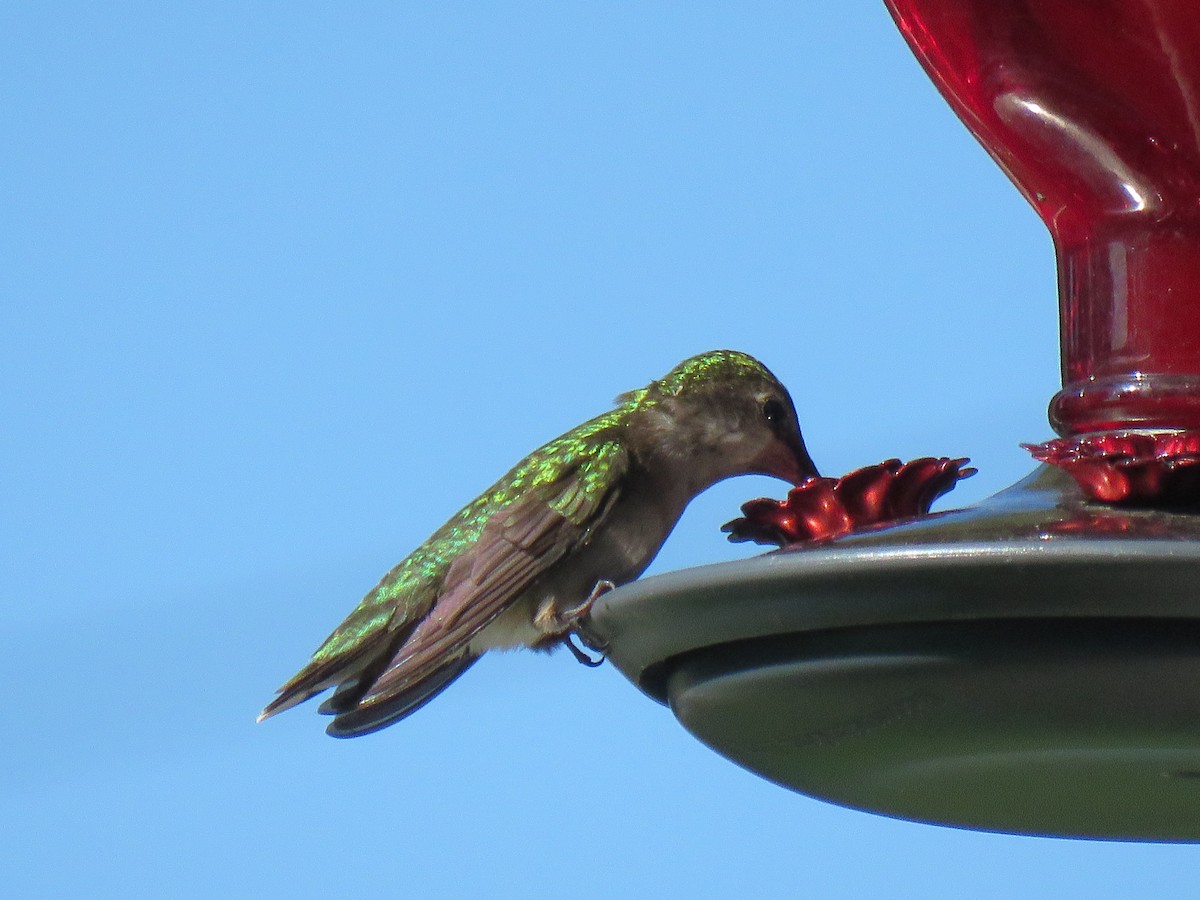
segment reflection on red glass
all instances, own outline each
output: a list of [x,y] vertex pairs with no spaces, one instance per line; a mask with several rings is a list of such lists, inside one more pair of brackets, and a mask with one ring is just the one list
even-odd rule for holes
[[1051,231],[1058,253],[1064,387],[1051,402],[1051,422],[1062,435],[1127,427],[1200,428],[1200,3],[1195,0],[885,0],[910,46],[953,108],[1024,194]]
[[1054,440],[1038,445],[1023,445],[1038,460],[1060,467],[1071,475],[1089,498],[1103,502],[1138,506],[1195,505],[1200,502],[1200,431],[1175,431],[1166,433],[1127,433],[1115,432]]

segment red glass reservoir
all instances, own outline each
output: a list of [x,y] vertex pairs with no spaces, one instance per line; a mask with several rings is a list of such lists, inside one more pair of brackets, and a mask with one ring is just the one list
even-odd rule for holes
[[908,43],[951,106],[1032,204],[1052,234],[1058,256],[1063,388],[1051,401],[1050,422],[1064,436],[1118,428],[1200,428],[1200,3],[1195,0],[885,0]]

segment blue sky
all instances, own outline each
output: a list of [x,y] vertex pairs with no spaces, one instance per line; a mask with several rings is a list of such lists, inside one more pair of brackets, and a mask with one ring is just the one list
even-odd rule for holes
[[[1059,383],[1052,246],[1039,222],[925,80],[880,3],[496,4],[5,4],[0,13],[1,394],[0,619],[9,710],[0,729],[0,807],[9,826],[0,857],[9,896],[698,896],[950,898],[1192,896],[1193,848],[1091,843],[967,833],[849,812],[775,788],[715,756],[609,667],[588,671],[564,655],[491,657],[413,719],[364,740],[332,741],[308,706],[256,727],[255,713],[380,575],[520,456],[697,351],[730,346],[757,354],[792,388],[814,459],[831,474],[893,456],[970,455],[981,472],[942,503],[970,503],[1014,481],[1033,467],[1017,443],[1049,437],[1044,406]],[[652,573],[755,553],[717,531],[743,500],[784,487],[763,478],[724,483],[693,503]]]

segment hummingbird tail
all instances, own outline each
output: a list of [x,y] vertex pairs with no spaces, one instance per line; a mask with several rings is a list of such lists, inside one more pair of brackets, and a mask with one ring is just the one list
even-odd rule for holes
[[412,714],[439,694],[478,660],[479,656],[466,651],[399,692],[362,706],[335,703],[337,693],[324,704],[321,711],[336,716],[326,730],[330,736],[341,738],[358,737],[386,727]]
[[281,688],[278,696],[265,706],[255,721],[260,723],[307,700],[337,683],[336,679],[332,679],[296,686]]
[[[371,652],[378,652],[378,646],[368,645],[335,661],[323,662],[312,661],[279,689],[276,697],[263,709],[256,721],[260,722],[293,707],[334,686],[350,681],[357,681],[364,667],[370,665]],[[386,665],[387,654],[382,661]]]

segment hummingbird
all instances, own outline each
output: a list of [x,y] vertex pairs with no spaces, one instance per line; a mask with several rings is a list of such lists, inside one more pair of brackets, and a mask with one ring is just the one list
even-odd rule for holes
[[651,562],[693,497],[717,482],[739,474],[765,474],[796,484],[817,472],[804,444],[792,399],[781,383],[756,359],[738,351],[718,350],[691,357],[648,386],[617,396],[615,407],[533,451],[384,576],[314,653],[309,663],[281,687],[259,717],[259,722],[334,687],[318,711],[334,717],[326,732],[335,737],[362,736],[403,719],[431,700],[490,650],[566,646],[584,663],[599,665],[571,642],[572,635],[595,652],[605,649],[585,628],[593,603],[606,591],[637,578]]

